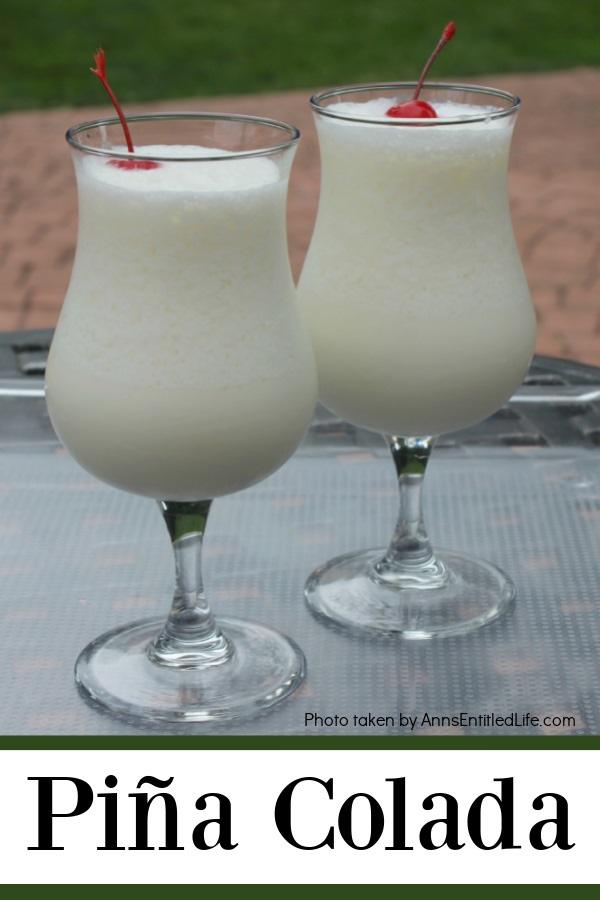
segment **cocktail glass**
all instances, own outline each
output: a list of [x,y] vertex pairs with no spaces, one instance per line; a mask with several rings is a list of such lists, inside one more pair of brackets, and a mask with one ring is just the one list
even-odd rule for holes
[[48,409],[57,432],[75,459],[89,472],[113,486],[158,500],[175,553],[176,590],[169,618],[132,623],[103,635],[83,650],[76,663],[76,682],[84,694],[113,712],[147,721],[206,721],[246,716],[277,703],[292,692],[304,678],[305,658],[294,642],[262,624],[230,618],[215,621],[203,591],[200,554],[211,500],[254,484],[281,466],[295,450],[312,416],[316,395],[316,372],[310,340],[299,317],[287,252],[285,213],[288,177],[299,135],[295,127],[249,116],[186,114],[132,116],[129,121],[137,150],[133,158],[126,152],[117,119],[81,124],[67,133],[77,176],[80,210],[77,250],[70,284],[50,352],[47,370]]
[[428,84],[420,98],[441,105],[439,118],[399,119],[385,116],[386,109],[413,96],[414,83],[389,83],[345,87],[326,91],[312,98],[322,158],[322,184],[317,221],[299,286],[299,297],[313,336],[323,403],[345,420],[387,435],[400,487],[400,513],[390,546],[351,553],[328,562],[311,575],[306,586],[307,603],[318,616],[351,629],[418,639],[463,633],[493,620],[508,607],[516,594],[512,583],[495,565],[455,552],[433,552],[422,517],[421,490],[434,436],[468,426],[499,409],[523,379],[533,351],[535,326],[533,310],[512,230],[506,180],[511,135],[520,103],[518,98],[491,88],[450,84]]

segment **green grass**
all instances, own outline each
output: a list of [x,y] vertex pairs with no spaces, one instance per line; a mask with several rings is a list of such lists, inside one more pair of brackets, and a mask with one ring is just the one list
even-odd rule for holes
[[447,20],[455,18],[459,34],[436,63],[434,73],[443,78],[515,71],[535,71],[586,65],[600,65],[597,0],[338,0],[89,0],[0,0],[0,110],[105,102],[100,86],[87,70],[98,45],[106,47],[113,82],[124,102],[171,98],[304,88],[367,80],[414,79]]

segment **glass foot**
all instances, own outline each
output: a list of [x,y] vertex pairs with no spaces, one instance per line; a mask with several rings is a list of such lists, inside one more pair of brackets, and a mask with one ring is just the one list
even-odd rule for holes
[[310,576],[305,587],[305,596],[309,607],[318,617],[348,629],[376,635],[398,635],[407,639],[426,639],[463,634],[490,622],[502,614],[511,604],[515,596],[514,585],[500,570],[485,561],[473,559],[457,553],[441,551],[436,556],[447,572],[443,583],[432,587],[417,582],[414,578],[403,583],[382,578],[375,572],[375,566],[385,554],[384,549],[374,549],[340,556],[323,565]]
[[83,650],[75,664],[75,680],[82,694],[111,712],[126,718],[150,722],[205,722],[229,720],[253,715],[272,706],[291,694],[305,678],[305,661],[303,653],[293,641],[270,628],[253,622],[223,618],[217,622],[235,650],[230,658],[220,664],[195,668],[164,666],[150,660],[147,653],[148,647],[164,627],[164,619],[148,620],[127,625],[100,636]]

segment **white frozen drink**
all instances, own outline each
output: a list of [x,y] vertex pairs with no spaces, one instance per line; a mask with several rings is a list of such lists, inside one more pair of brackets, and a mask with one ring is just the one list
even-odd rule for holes
[[[137,156],[182,158],[147,170],[120,168],[101,156],[77,154],[76,165],[80,202],[79,238],[72,277],[48,362],[47,387],[49,412],[59,436],[80,464],[100,479],[127,490],[156,498],[187,500],[214,497],[241,489],[273,472],[292,454],[311,418],[316,394],[316,381],[311,346],[297,312],[285,237],[286,166],[266,157],[238,157],[220,149],[171,145],[136,147]],[[190,157],[221,157],[193,162]]]
[[[318,361],[321,398],[330,409],[349,421],[383,433],[411,436],[434,435],[464,427],[484,418],[502,405],[521,382],[533,352],[535,320],[512,229],[507,199],[506,180],[512,117],[493,118],[494,108],[447,102],[431,102],[439,118],[430,121],[388,119],[385,114],[391,104],[390,96],[365,101],[332,103],[325,109],[337,115],[316,115],[322,162],[322,184],[317,222],[298,290],[310,326]],[[461,121],[469,116],[484,117],[482,121]]]

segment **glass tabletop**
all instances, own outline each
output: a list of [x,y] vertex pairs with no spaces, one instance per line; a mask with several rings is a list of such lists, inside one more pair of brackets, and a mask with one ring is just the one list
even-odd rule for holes
[[[277,474],[252,488],[214,503],[205,544],[205,577],[216,615],[241,615],[275,626],[294,638],[306,652],[309,677],[291,699],[264,716],[228,725],[162,726],[156,733],[300,735],[323,734],[520,734],[600,734],[600,452],[600,369],[537,356],[522,389],[504,409],[474,428],[439,438],[431,463],[424,501],[434,543],[489,559],[511,574],[519,592],[515,606],[505,617],[470,635],[430,641],[354,637],[315,621],[303,603],[303,584],[309,572],[325,560],[351,550],[387,543],[396,512],[396,486],[392,464],[381,436],[353,427],[320,408],[301,448]],[[140,727],[104,714],[85,703],[74,688],[72,668],[80,649],[99,633],[127,622],[167,613],[172,587],[172,559],[164,526],[153,502],[106,487],[79,468],[57,441],[46,413],[43,391],[43,372],[50,332],[3,335],[0,341],[0,620],[2,633],[0,734],[141,734]]]

